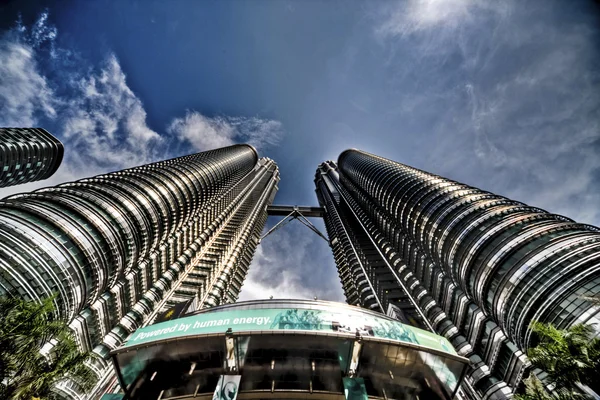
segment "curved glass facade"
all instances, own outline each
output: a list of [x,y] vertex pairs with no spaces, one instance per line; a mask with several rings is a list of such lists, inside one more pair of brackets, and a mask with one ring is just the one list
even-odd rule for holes
[[467,376],[469,388],[485,398],[505,398],[519,382],[528,363],[523,353],[531,341],[529,325],[532,320],[551,322],[562,329],[576,323],[600,323],[600,309],[583,297],[600,292],[600,230],[595,227],[577,223],[567,218],[383,158],[357,150],[347,150],[340,155],[338,163],[328,162],[319,165],[315,179],[319,201],[326,209],[325,220],[342,283],[349,303],[386,311],[391,305],[400,309],[400,317],[429,328],[447,337],[461,354],[471,359],[472,367]]
[[61,142],[43,128],[0,128],[0,188],[49,178],[56,172],[62,161],[64,152],[64,148]]
[[[56,306],[61,317],[70,322],[82,348],[92,350],[104,358],[133,331],[153,321],[157,315],[179,303],[192,299],[196,308],[236,301],[267,216],[266,207],[273,201],[279,179],[278,167],[271,159],[260,158],[252,146],[236,145],[224,148],[172,159],[13,196],[0,200],[0,292],[16,293],[27,299],[38,299],[56,294]],[[106,375],[106,358],[95,366],[99,375]]]

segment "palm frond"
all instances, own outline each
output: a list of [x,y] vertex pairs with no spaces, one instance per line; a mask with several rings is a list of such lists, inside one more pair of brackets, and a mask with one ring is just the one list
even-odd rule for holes
[[[80,352],[72,333],[64,322],[55,318],[54,299],[48,298],[39,303],[25,301],[14,296],[0,296],[0,345],[3,349],[0,359],[0,398],[24,399],[29,400],[33,398],[49,398],[53,386],[65,379],[72,379],[83,388],[91,389],[96,379],[94,372],[85,365],[90,358],[91,354]],[[43,354],[39,351],[47,342],[52,344],[48,354]]]

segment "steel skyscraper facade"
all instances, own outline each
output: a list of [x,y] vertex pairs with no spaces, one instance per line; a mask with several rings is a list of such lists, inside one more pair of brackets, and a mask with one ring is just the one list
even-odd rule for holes
[[[278,167],[271,159],[259,158],[255,149],[244,144],[223,148],[128,169],[5,198],[0,201],[0,293],[12,292],[32,301],[56,294],[56,304],[61,318],[69,321],[82,348],[102,356],[95,366],[98,375],[107,377],[107,353],[122,343],[131,332],[153,321],[158,313],[180,302],[193,299],[199,308],[236,301],[267,216],[266,209],[275,196],[279,179]],[[73,388],[65,386],[61,389],[68,393]]]
[[371,309],[385,312],[411,324],[432,330],[448,338],[460,354],[471,359],[471,367],[467,375],[467,389],[486,399],[506,398],[519,383],[528,364],[524,353],[532,340],[529,324],[533,320],[552,323],[561,329],[577,323],[600,323],[600,308],[586,300],[585,296],[600,293],[600,230],[539,209],[380,157],[356,150],[347,150],[340,155],[338,164],[328,161],[318,167],[315,179],[318,201],[325,209],[324,219],[347,301]]
[[61,142],[43,128],[0,128],[0,188],[49,178],[58,170],[63,158],[64,148]]

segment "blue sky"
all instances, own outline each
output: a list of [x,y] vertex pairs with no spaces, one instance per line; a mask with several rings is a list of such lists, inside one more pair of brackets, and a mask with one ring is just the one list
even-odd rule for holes
[[[600,225],[600,4],[594,1],[518,0],[408,0],[396,2],[327,1],[98,1],[13,1],[0,4],[0,126],[44,126],[66,143],[65,163],[51,180],[0,190],[0,196],[237,142],[251,142],[280,165],[282,179],[275,203],[315,205],[313,177],[317,165],[352,146],[592,224]],[[300,224],[292,224],[265,240],[258,250],[240,298],[285,297],[313,297],[344,301],[328,245]]]

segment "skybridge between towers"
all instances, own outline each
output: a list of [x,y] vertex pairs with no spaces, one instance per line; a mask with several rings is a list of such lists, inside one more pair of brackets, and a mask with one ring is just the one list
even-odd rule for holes
[[270,205],[267,209],[267,214],[270,216],[287,216],[295,212],[299,213],[306,217],[315,217],[322,218],[324,213],[324,207],[303,206],[275,205]]
[[[455,398],[470,361],[456,352],[446,338],[419,326],[400,308],[386,314],[358,306],[319,300],[271,299],[227,303],[197,310],[185,303],[168,311],[152,324],[139,329],[122,345],[110,353],[123,393],[122,399],[132,400],[143,399],[172,400],[196,399],[205,400],[305,399],[324,400],[358,400],[423,399],[448,400]],[[325,218],[325,209],[321,207],[270,205],[266,207],[267,216],[284,217],[259,238],[262,240],[291,221],[298,220],[331,245],[327,235],[320,232],[307,218]],[[408,303],[408,299],[398,297],[400,303]]]
[[278,205],[271,205],[267,207],[267,216],[284,216],[284,218],[275,225],[261,237],[261,240],[265,238],[291,221],[296,220],[304,225],[328,243],[330,242],[326,235],[319,231],[307,218],[313,217],[322,218],[324,214],[324,208],[322,207]]

